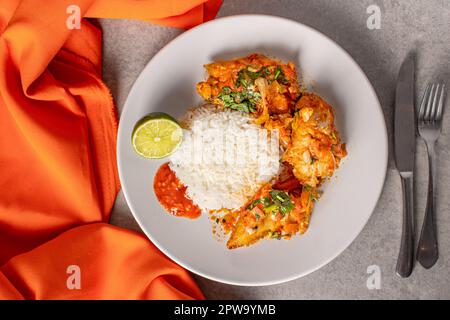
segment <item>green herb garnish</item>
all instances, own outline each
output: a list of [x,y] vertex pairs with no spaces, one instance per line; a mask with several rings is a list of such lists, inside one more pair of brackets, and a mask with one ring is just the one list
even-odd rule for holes
[[254,84],[254,81],[258,78],[262,76],[262,69],[258,71],[254,72],[251,71],[247,68],[243,68],[238,72],[238,76],[236,82],[236,88],[238,88],[242,87],[246,89],[250,86]]
[[287,79],[281,67],[277,67],[276,72],[275,70],[274,80],[276,80],[280,83],[286,85],[290,83]]
[[247,210],[252,210],[257,204],[263,204],[264,212],[274,214],[281,213],[282,215],[286,215],[290,213],[295,207],[288,193],[284,191],[278,190],[271,190],[268,197],[259,198],[254,200],[248,207],[247,205]]
[[295,207],[293,203],[292,202],[288,202],[290,203],[287,203],[280,207],[280,212],[284,215],[285,215],[292,211],[294,208]]
[[290,198],[288,194],[284,191],[276,190],[271,190],[269,193],[272,199],[276,201],[277,200],[281,203],[285,202],[286,201],[290,200]]
[[271,203],[272,203],[270,198],[268,197],[263,197],[262,199],[262,203],[265,208],[271,205]]
[[247,205],[247,210],[252,210],[255,206],[256,208],[256,205],[262,202],[262,199],[260,198],[261,199],[257,199],[252,202],[248,207]]
[[272,205],[273,203],[269,197],[261,197],[263,198],[259,198],[253,201],[247,206],[247,210],[251,210],[257,206],[258,204],[262,204],[265,209]]
[[289,194],[284,191],[278,190],[271,190],[269,193],[274,203],[278,208],[278,211],[283,215],[285,215],[292,211],[295,207],[291,200]]
[[283,84],[289,84],[289,82],[286,78],[281,67],[277,67],[274,71],[274,67],[263,67],[257,71],[256,66],[250,66],[243,68],[238,72],[235,84],[236,92],[228,86],[222,88],[222,90],[218,97],[223,103],[224,107],[230,109],[247,113],[253,113],[257,111],[257,104],[261,98],[261,93],[254,91],[254,83],[256,79],[262,77],[268,79],[269,83],[272,81],[270,77],[273,71],[275,72],[273,79]]
[[251,113],[256,112],[256,105],[261,97],[260,93],[250,90],[245,89],[239,92],[232,92],[232,89],[229,87],[224,87],[218,97],[223,103],[224,107],[230,109],[247,113]]
[[277,79],[280,75],[282,71],[281,68],[277,68],[274,78],[276,81]]
[[271,74],[270,67],[264,67],[261,69],[261,73],[265,75],[266,77],[270,75]]
[[233,91],[232,90],[230,87],[226,86],[222,88],[222,93],[220,94],[226,94],[224,95],[229,94]]

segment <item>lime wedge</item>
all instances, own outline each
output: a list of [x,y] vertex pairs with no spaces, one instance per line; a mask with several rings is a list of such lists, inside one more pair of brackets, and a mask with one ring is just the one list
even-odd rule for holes
[[182,129],[176,120],[168,114],[157,112],[147,115],[137,122],[132,133],[132,144],[136,152],[140,155],[147,158],[162,158],[169,155],[175,151],[182,141],[183,137]]

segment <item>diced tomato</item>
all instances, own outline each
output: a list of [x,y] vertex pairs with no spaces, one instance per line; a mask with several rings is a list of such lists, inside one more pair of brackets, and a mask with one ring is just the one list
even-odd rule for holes
[[286,191],[290,191],[301,187],[301,185],[299,181],[294,177],[292,177],[280,182],[278,182],[274,185],[274,189],[282,190]]

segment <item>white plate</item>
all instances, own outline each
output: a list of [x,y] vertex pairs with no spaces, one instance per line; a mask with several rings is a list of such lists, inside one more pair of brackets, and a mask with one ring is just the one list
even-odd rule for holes
[[[368,220],[377,202],[383,186],[387,165],[388,148],[386,128],[381,108],[375,92],[367,78],[355,61],[338,45],[322,34],[311,28],[296,22],[277,17],[257,15],[243,15],[214,20],[183,33],[154,56],[137,79],[127,99],[120,121],[117,152],[120,178],[125,196],[131,210],[142,229],[155,245],[170,258],[187,269],[204,277],[225,283],[250,286],[276,284],[304,276],[318,269],[339,255],[358,235]],[[242,56],[257,52],[296,63],[304,80],[313,86],[313,90],[329,101],[335,108],[338,128],[347,146],[349,154],[333,178],[324,187],[324,193],[314,210],[309,230],[304,236],[297,236],[289,241],[264,240],[250,247],[230,251],[213,237],[209,220],[205,215],[196,220],[173,217],[163,210],[153,192],[153,178],[157,169],[164,161],[145,160],[136,154],[131,144],[131,134],[134,124],[148,112],[162,111],[177,117],[182,115],[187,109],[201,101],[195,89],[195,84],[205,78],[203,65],[218,59],[228,59]]]

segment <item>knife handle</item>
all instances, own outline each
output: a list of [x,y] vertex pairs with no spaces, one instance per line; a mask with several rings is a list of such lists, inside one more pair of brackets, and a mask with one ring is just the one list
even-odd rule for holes
[[402,173],[401,175],[403,199],[403,220],[402,235],[399,255],[397,260],[396,273],[401,277],[405,278],[409,277],[412,272],[414,257],[414,211],[413,188],[413,173],[408,173],[406,174]]

